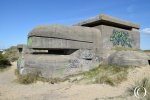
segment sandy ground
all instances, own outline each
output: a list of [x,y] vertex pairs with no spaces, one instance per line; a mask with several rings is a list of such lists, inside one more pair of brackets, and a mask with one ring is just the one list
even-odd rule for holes
[[16,63],[14,62],[12,66],[9,70],[2,72],[0,72],[0,100],[110,100],[110,98],[115,98],[112,100],[138,100],[134,97],[128,97],[124,99],[123,98],[119,98],[119,96],[123,96],[125,93],[126,88],[133,84],[135,80],[141,79],[145,76],[150,76],[150,66],[143,67],[137,68],[133,71],[130,71],[129,75],[128,76],[128,80],[116,87],[112,87],[108,85],[102,84],[94,84],[86,85],[82,84],[78,85],[73,83],[65,82],[57,84],[52,84],[40,82],[35,83],[28,85],[23,85],[18,83],[17,84],[15,80],[16,78],[14,74],[14,70],[16,69]]

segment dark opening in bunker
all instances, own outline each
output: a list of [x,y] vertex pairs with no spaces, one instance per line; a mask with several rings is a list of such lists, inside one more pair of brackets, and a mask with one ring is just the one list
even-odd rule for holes
[[45,54],[58,55],[69,55],[75,52],[77,49],[52,49],[48,50],[34,50],[33,54]]
[[18,45],[17,46],[18,52],[21,53],[22,53],[24,45],[20,44]]
[[69,55],[76,51],[77,50],[71,49],[54,49],[56,50],[51,49],[53,50],[48,50],[48,54],[63,55]]
[[23,49],[22,48],[18,48],[19,53],[21,53]]
[[92,60],[92,58],[86,58],[86,60]]
[[148,64],[150,65],[150,60],[148,60]]

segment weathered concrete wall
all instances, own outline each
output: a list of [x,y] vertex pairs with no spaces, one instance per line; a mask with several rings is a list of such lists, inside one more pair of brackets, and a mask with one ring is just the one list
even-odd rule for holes
[[110,64],[125,65],[139,66],[139,65],[141,66],[144,65],[142,66],[149,65],[148,62],[148,58],[150,58],[146,55],[147,54],[141,51],[116,51],[110,55],[108,59],[108,63]]
[[32,41],[31,45],[30,43],[29,46],[30,48],[43,49],[74,49],[85,48],[89,49],[93,48],[94,44],[93,42],[76,41],[72,40],[63,39],[53,38],[36,37],[30,37],[30,38]]
[[30,48],[43,49],[43,48],[47,49],[51,49],[55,48],[60,49],[79,49],[83,48],[92,49],[96,47],[100,36],[101,34],[99,30],[94,28],[83,27],[79,26],[70,26],[56,25],[52,25],[50,26],[45,26],[33,29],[29,34],[28,37],[28,45]]
[[87,71],[98,66],[101,62],[101,58],[97,57],[94,52],[90,50],[81,49],[76,51],[72,54],[70,55],[59,55],[41,54],[25,54],[20,57],[18,61],[18,69],[19,69],[21,74],[29,74],[27,73],[38,74],[42,76],[42,77],[51,78],[64,78],[66,76],[79,73],[82,72]]

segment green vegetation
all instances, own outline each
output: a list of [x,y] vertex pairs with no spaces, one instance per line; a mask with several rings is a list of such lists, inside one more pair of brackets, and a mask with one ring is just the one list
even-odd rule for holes
[[86,72],[81,73],[76,75],[72,75],[66,78],[68,79],[66,80],[71,79],[73,83],[74,82],[81,83],[94,84],[107,84],[112,86],[116,86],[122,82],[126,80],[127,80],[128,71],[129,69],[133,69],[135,67],[131,66],[127,66],[113,65],[99,65],[98,67]]
[[7,67],[11,65],[9,60],[6,58],[8,57],[6,57],[2,54],[0,52],[0,70],[2,70]]
[[16,46],[13,46],[5,50],[4,56],[7,57],[8,60],[12,62],[17,60],[19,57],[19,53]]
[[29,84],[35,82],[37,79],[37,75],[29,75],[31,74],[25,75],[20,75],[18,70],[16,68],[15,73],[16,77],[17,75],[17,81],[20,83],[25,84]]
[[10,47],[10,48],[5,50],[2,55],[2,53],[0,53],[0,71],[2,71],[6,69],[7,68],[9,68],[7,67],[11,65],[10,61],[11,62],[12,62],[18,59],[19,55],[18,51],[16,47]]
[[28,46],[31,46],[32,44],[32,39],[33,38],[29,37],[27,43]]
[[144,50],[144,52],[150,52],[150,50]]
[[87,79],[93,80],[92,81],[92,83],[104,84],[108,84],[112,86],[114,86],[122,82],[123,80],[124,82],[127,78],[129,66],[125,66],[111,65],[100,65],[100,66],[96,68],[84,73],[84,77]]
[[[141,99],[144,100],[150,100],[150,78],[144,77],[146,78],[141,79],[143,80],[137,81],[136,81],[134,85],[133,85],[128,88],[127,89],[126,91],[128,95],[132,96],[133,94],[134,96],[134,91],[137,86],[138,86],[142,89],[140,89],[139,93],[142,97],[145,91],[144,90],[144,89],[145,88],[146,89],[147,93],[145,97]],[[144,87],[143,89],[142,87]]]

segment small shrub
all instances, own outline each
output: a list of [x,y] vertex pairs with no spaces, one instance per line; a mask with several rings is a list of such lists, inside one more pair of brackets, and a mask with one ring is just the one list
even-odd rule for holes
[[142,50],[145,52],[150,52],[150,50]]
[[0,54],[0,69],[6,68],[7,67],[11,65],[10,61],[4,56],[5,55]]
[[37,75],[33,74],[21,75],[17,69],[15,70],[15,74],[17,77],[17,81],[20,83],[24,84],[28,84],[36,82],[38,77]]
[[19,57],[19,53],[16,46],[13,46],[5,50],[5,52],[4,56],[7,57],[8,60],[12,62],[16,61]]
[[17,78],[19,78],[19,82],[25,84],[29,84],[35,82],[36,82],[37,78],[37,76],[32,74],[29,74],[25,75],[21,75]]

